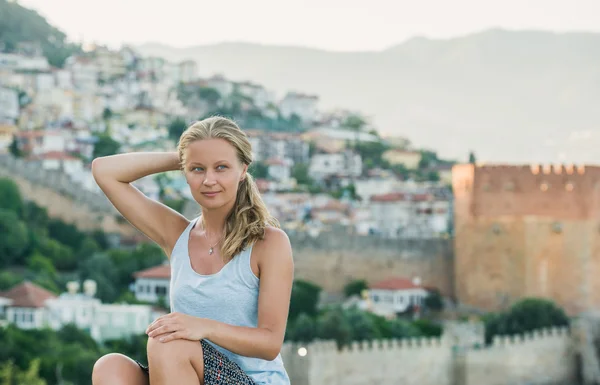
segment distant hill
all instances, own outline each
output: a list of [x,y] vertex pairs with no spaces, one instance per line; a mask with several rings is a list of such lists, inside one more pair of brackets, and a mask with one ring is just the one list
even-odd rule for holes
[[232,79],[257,81],[280,94],[293,90],[321,95],[321,106],[358,109],[372,116],[381,132],[407,135],[416,146],[436,149],[443,156],[466,162],[469,150],[474,150],[478,160],[510,162],[585,162],[600,163],[600,90],[600,34],[584,33],[556,33],[536,31],[510,31],[494,29],[471,35],[445,40],[434,40],[418,37],[380,52],[339,53],[306,48],[237,43],[228,43],[179,49],[157,44],[148,44],[137,47],[142,54],[161,56],[173,60],[191,59],[197,60],[202,76],[221,73]]
[[49,24],[46,20],[35,11],[21,6],[15,2],[10,2],[6,0],[0,0],[0,51],[13,52],[18,48],[19,43],[31,43],[38,44],[52,66],[62,67],[66,58],[74,52],[80,52],[80,46],[67,42],[66,36],[63,32]]

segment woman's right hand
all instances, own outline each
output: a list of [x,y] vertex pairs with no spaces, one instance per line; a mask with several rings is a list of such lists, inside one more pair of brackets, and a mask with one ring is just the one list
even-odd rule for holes
[[180,166],[177,152],[139,152],[137,153],[127,153],[97,158],[92,161],[92,173],[98,185],[110,201],[126,220],[160,246],[169,256],[176,241],[189,222],[183,215],[163,204],[147,197],[130,183],[146,176],[162,172],[178,170]]

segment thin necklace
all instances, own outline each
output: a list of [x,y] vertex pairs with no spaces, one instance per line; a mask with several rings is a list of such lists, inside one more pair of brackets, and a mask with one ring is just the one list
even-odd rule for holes
[[[221,240],[223,236],[223,233],[220,238],[211,246],[209,243],[209,247],[210,246],[208,251],[209,255],[212,255],[214,252],[214,248]],[[207,235],[206,228],[205,230],[205,235],[207,239],[209,239]]]

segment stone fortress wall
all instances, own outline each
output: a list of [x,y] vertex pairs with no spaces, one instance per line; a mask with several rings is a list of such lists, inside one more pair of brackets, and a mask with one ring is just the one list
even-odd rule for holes
[[[311,237],[306,233],[290,233],[295,259],[296,277],[314,282],[330,292],[341,291],[344,285],[354,279],[366,279],[369,283],[395,276],[411,278],[418,275],[425,284],[437,287],[446,295],[453,295],[453,246],[451,240],[434,239],[420,240],[395,240],[366,236],[360,236],[338,229],[321,233],[316,237]],[[0,177],[9,177],[16,182],[25,198],[47,209],[50,216],[60,218],[85,230],[101,228],[106,232],[130,236],[140,234],[132,226],[125,222],[103,194],[91,192],[72,182],[66,174],[60,171],[45,170],[34,162],[27,162],[9,155],[0,155]]]
[[119,220],[120,215],[110,203],[104,194],[96,193],[87,190],[77,184],[72,182],[66,173],[58,170],[44,170],[38,163],[25,161],[4,153],[0,158],[0,177],[8,177],[15,181],[24,197],[47,209],[49,216],[60,218],[66,222],[76,224],[80,229],[89,230],[100,228],[109,233],[117,233],[123,235],[134,235],[137,231],[132,226]]
[[[550,328],[520,335],[499,337],[488,347],[457,348],[448,337],[434,338],[417,338],[356,343],[338,352],[335,342],[319,341],[305,345],[288,343],[284,344],[282,354],[292,385],[369,385],[373,384],[388,385],[515,385],[520,384],[541,385],[560,384],[567,385],[577,383],[577,359],[568,328]],[[301,349],[306,349],[306,355],[300,355]]]

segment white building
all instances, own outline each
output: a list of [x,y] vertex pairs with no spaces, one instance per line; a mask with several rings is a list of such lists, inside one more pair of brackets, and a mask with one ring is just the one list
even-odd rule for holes
[[73,89],[73,83],[72,74],[69,70],[63,69],[55,69],[53,73],[54,73],[56,87],[63,90],[69,90]]
[[198,78],[198,67],[196,62],[192,60],[185,60],[178,64],[179,73],[178,82],[184,82],[184,83],[193,81]]
[[307,95],[294,92],[289,92],[280,102],[279,106],[281,114],[288,120],[293,115],[297,115],[303,122],[311,122],[315,120],[317,116],[318,97],[313,95]]
[[391,278],[369,285],[368,294],[368,303],[366,304],[367,310],[382,316],[391,317],[412,310],[419,312],[423,307],[425,298],[428,296],[427,290],[422,286],[419,278],[410,279],[402,278]]
[[18,70],[35,71],[46,71],[50,69],[50,66],[46,57],[42,56],[27,56],[18,54],[10,53],[0,53],[0,69],[5,68],[14,71]]
[[0,87],[0,122],[6,122],[13,123],[19,118],[20,110],[19,104],[18,93],[15,89]]
[[0,292],[0,304],[3,308],[0,313],[4,314],[6,322],[14,324],[19,328],[24,329],[30,329],[41,328],[47,324],[48,316],[45,307],[46,300],[56,298],[54,294],[28,281],[14,287],[6,292]]
[[439,237],[448,231],[451,212],[451,204],[449,200],[435,197],[434,194],[426,193],[394,192],[385,194],[373,195],[370,201],[371,217],[375,223],[375,231],[384,236],[394,238],[424,238]]
[[65,62],[65,68],[71,72],[71,77],[75,88],[81,91],[92,92],[96,90],[98,86],[98,68],[91,58],[79,56],[70,56]]
[[66,148],[66,138],[60,131],[44,130],[46,131],[29,130],[24,131],[19,131],[15,133],[15,136],[19,149],[24,152],[31,155],[37,155],[52,152],[64,152]]
[[316,154],[312,156],[309,167],[309,174],[316,180],[323,180],[333,176],[343,178],[358,178],[362,173],[362,160],[360,155],[350,151],[345,151],[341,152]]
[[35,329],[47,327],[57,330],[68,324],[73,324],[80,329],[87,330],[96,341],[104,341],[110,339],[118,339],[144,333],[148,325],[165,312],[155,310],[149,305],[107,304],[102,304],[100,300],[94,297],[96,292],[96,285],[94,281],[86,280],[84,284],[84,291],[79,293],[79,282],[69,282],[67,292],[58,296],[30,282],[23,283],[4,293],[0,293],[0,315],[5,314],[5,323],[11,323],[22,329]]
[[114,51],[104,47],[97,47],[94,51],[94,60],[98,73],[98,78],[104,81],[106,81],[121,77],[126,74],[126,65],[124,57],[122,56],[120,52]]
[[80,174],[83,170],[83,162],[80,158],[74,157],[64,152],[55,151],[51,151],[28,157],[29,161],[39,162],[44,170],[61,170],[70,176]]
[[206,83],[207,87],[216,89],[218,91],[222,98],[227,98],[233,93],[234,89],[234,83],[228,80],[221,75],[215,75],[210,78],[206,79]]
[[373,195],[387,194],[399,190],[402,185],[402,181],[395,177],[389,177],[387,178],[363,178],[355,180],[354,183],[356,194],[364,201],[369,201]]
[[290,180],[291,176],[291,170],[292,162],[290,159],[272,158],[266,161],[267,168],[269,177],[274,180],[278,182],[286,182]]
[[169,288],[171,273],[170,267],[168,264],[164,264],[133,273],[136,280],[134,284],[135,295],[138,300],[153,303],[157,303],[161,297],[164,298],[166,303],[169,304],[170,293]]
[[265,88],[261,85],[256,84],[249,82],[242,82],[237,84],[239,92],[244,95],[250,97],[254,102],[255,106],[261,109],[265,109],[268,105],[274,101],[273,95]]

